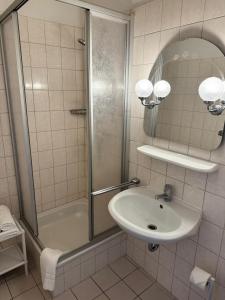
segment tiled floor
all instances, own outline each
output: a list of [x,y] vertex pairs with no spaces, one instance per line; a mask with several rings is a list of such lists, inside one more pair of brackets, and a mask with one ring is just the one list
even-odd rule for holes
[[[114,300],[130,300],[134,299],[145,300],[169,300],[174,299],[165,290],[154,281],[154,279],[145,274],[142,270],[138,268],[126,257],[123,257],[110,265],[99,271],[89,278],[83,281],[69,290],[54,299],[57,300],[105,300],[109,299]],[[14,299],[17,300],[47,300],[51,299],[50,294],[43,291],[41,287],[40,275],[33,271],[27,277],[21,273],[13,273],[1,278],[0,285],[0,300],[7,300]]]

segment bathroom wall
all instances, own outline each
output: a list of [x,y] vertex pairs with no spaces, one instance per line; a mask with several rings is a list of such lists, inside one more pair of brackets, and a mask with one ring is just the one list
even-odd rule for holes
[[14,1],[12,0],[2,0],[0,6],[0,14],[9,7],[9,5]]
[[[175,196],[176,200],[193,206],[202,209],[203,215],[199,233],[195,236],[175,244],[161,246],[158,252],[150,253],[147,249],[145,243],[129,237],[128,242],[128,255],[137,262],[180,300],[187,300],[202,299],[203,295],[189,285],[189,275],[195,264],[216,276],[217,286],[214,296],[216,300],[225,299],[225,233],[224,229],[225,221],[225,149],[224,145],[217,150],[211,153],[182,145],[157,139],[153,140],[145,135],[143,129],[143,120],[144,110],[139,101],[134,94],[134,86],[137,80],[148,77],[151,68],[161,49],[171,42],[189,37],[201,37],[214,43],[225,52],[225,4],[224,0],[156,0],[138,8],[134,12],[134,30],[131,92],[130,96],[131,102],[130,160],[129,164],[130,176],[138,176],[141,180],[143,185],[147,185],[157,192],[162,192],[165,183],[171,183],[175,188]],[[136,149],[138,145],[152,144],[209,159],[219,163],[219,171],[208,175],[202,174],[146,157],[137,153]]]
[[[30,139],[31,145],[33,169],[37,209],[39,213],[86,196],[86,165],[85,144],[86,116],[71,115],[70,109],[85,108],[84,93],[84,47],[78,43],[78,39],[84,36],[84,15],[83,10],[79,10],[80,17],[74,21],[76,26],[54,22],[46,15],[42,18],[31,18],[29,12],[35,12],[37,16],[41,11],[32,10],[32,3],[37,4],[35,1],[31,1],[31,7],[24,6],[20,12],[28,15],[20,15],[19,19],[22,55],[24,70]],[[65,14],[62,13],[60,19],[65,22]],[[39,10],[42,7],[38,5]]]

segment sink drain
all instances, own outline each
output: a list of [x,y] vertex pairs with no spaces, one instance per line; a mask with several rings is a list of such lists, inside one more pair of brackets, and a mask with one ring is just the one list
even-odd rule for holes
[[148,228],[148,229],[152,230],[156,230],[157,228],[157,226],[153,224],[151,224],[147,226]]

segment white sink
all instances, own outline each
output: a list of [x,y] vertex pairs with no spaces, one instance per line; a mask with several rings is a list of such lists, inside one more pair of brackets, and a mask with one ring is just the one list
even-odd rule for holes
[[[148,189],[144,187],[137,187],[120,192],[111,199],[109,203],[109,211],[111,215],[121,228],[133,235],[150,243],[156,243],[158,244],[168,242],[174,242],[196,234],[201,220],[201,212],[188,207],[173,201],[169,202],[165,202],[164,200],[156,200],[154,194]],[[149,225],[153,229],[148,229]]]

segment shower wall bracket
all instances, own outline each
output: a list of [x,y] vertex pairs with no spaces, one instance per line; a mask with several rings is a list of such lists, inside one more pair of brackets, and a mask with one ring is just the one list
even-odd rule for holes
[[72,115],[86,115],[87,111],[87,109],[83,108],[85,109],[71,109],[70,112]]

